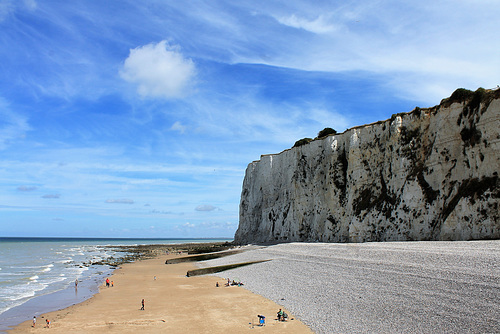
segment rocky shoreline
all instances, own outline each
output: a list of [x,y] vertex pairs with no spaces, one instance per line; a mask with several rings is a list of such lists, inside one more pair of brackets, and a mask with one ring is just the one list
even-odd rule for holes
[[162,254],[177,253],[186,255],[219,252],[234,247],[233,243],[227,242],[214,242],[212,243],[199,243],[177,244],[162,244],[122,246],[99,246],[99,248],[108,249],[114,252],[124,254],[121,256],[112,256],[102,260],[86,262],[78,266],[83,266],[88,267],[94,265],[106,265],[115,268],[125,263],[134,262],[140,260],[154,258]]

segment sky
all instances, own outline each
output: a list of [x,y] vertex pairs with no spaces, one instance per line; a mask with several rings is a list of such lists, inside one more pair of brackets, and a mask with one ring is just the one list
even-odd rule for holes
[[298,139],[315,136],[327,126],[341,132],[351,127],[387,119],[393,114],[436,105],[457,88],[493,88],[500,83],[500,2],[496,0],[411,1],[385,0],[300,1],[244,0],[177,1],[157,0],[0,0],[0,236],[59,237],[232,238],[238,226],[240,193],[247,165],[264,154],[278,153],[293,146]]

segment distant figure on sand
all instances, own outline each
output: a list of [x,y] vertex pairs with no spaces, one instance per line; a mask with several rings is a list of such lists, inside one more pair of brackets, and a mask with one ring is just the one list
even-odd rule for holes
[[33,323],[32,327],[35,327],[36,325],[36,319],[37,321],[36,316],[34,316],[33,319]]
[[145,301],[143,298],[141,303],[142,305],[141,310],[145,310]]
[[50,328],[50,320],[48,319],[46,319],[46,327],[49,328]]
[[278,309],[280,310],[277,312],[277,315],[278,321],[282,321],[281,318],[282,320],[283,313],[282,309]]
[[219,287],[219,283],[217,281],[216,283],[216,287]]
[[259,321],[259,326],[264,326],[265,324],[265,316],[261,315],[258,315]]
[[109,287],[110,286],[110,282],[109,278],[106,278],[106,286]]

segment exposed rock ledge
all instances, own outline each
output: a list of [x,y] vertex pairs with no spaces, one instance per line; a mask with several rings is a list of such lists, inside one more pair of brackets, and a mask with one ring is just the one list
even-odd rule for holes
[[500,196],[500,90],[479,89],[475,92],[459,89],[435,107],[394,115],[388,120],[349,129],[344,132],[272,155],[265,155],[248,166],[242,188],[239,227],[235,235],[235,243],[241,244],[266,242],[301,241],[347,242],[421,240],[463,240],[500,238],[499,200]]

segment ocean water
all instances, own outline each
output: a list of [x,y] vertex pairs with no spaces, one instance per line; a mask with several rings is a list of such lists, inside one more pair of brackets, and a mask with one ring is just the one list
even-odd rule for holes
[[[9,327],[30,319],[34,316],[66,307],[87,299],[98,292],[98,287],[106,277],[112,273],[113,268],[103,265],[85,266],[84,263],[96,262],[111,257],[117,257],[127,254],[122,252],[116,252],[103,246],[132,245],[145,244],[171,244],[205,242],[232,241],[229,239],[101,239],[79,238],[0,238],[0,331],[5,330]],[[75,289],[75,280],[78,280],[78,285]]]

